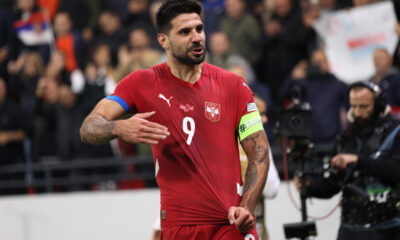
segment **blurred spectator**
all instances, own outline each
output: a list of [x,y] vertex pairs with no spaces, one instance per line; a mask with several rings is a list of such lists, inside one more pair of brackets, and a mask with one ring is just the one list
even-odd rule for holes
[[149,12],[149,0],[127,0],[127,14],[125,18],[124,19],[124,25],[129,27],[132,28],[140,27],[145,28],[153,28]]
[[150,38],[151,42],[151,47],[156,49],[163,50],[158,43],[157,36],[155,21],[152,16],[153,13],[155,15],[162,3],[162,1],[155,1],[150,5],[151,0],[127,0],[127,14],[124,19],[124,25],[131,30],[139,28],[145,30]]
[[100,13],[100,1],[96,0],[59,0],[58,12],[67,12],[72,19],[74,28],[81,33],[85,41],[91,38],[87,39],[88,35],[92,35],[92,30],[96,27],[98,17]]
[[258,61],[261,53],[260,50],[261,44],[262,32],[259,24],[255,18],[249,13],[245,12],[246,6],[245,0],[225,0],[226,14],[222,17],[218,27],[219,31],[225,32],[228,36],[230,40],[231,44],[231,49],[233,53],[238,54],[242,56],[253,65]]
[[0,78],[0,165],[3,166],[8,164],[19,163],[23,162],[24,158],[23,141],[25,137],[25,112],[13,101],[7,97],[7,88],[6,84],[4,80]]
[[130,32],[129,37],[129,47],[123,46],[119,49],[118,58],[119,56],[119,62],[115,72],[115,79],[119,82],[123,77],[132,72],[136,70],[141,69],[147,68],[153,66],[159,62],[163,54],[157,50],[150,47],[150,39],[147,33],[144,29],[135,29]]
[[60,84],[71,84],[70,75],[70,73],[66,70],[65,63],[65,54],[60,51],[56,51],[52,53],[50,61],[47,66],[45,71],[45,75],[52,78],[56,79]]
[[106,75],[104,69],[95,65],[95,64],[89,62],[85,69],[85,88],[82,95],[83,101],[83,105],[89,105],[85,109],[86,113],[89,113],[91,109],[95,106],[98,101],[105,97],[109,95],[114,91],[116,84],[114,80]]
[[36,90],[37,103],[35,111],[33,126],[32,157],[33,161],[39,161],[40,157],[47,156],[56,156],[57,154],[58,139],[57,132],[57,105],[59,94],[59,83],[54,79],[50,77],[42,77],[39,81]]
[[57,107],[57,135],[58,139],[57,144],[58,155],[63,159],[72,159],[79,156],[82,144],[80,140],[79,134],[79,125],[82,120],[81,116],[77,112],[76,104],[78,96],[72,92],[71,88],[67,85],[61,84],[59,87],[59,94],[58,98],[59,104]]
[[209,62],[212,64],[225,69],[229,69],[228,68],[234,58],[239,58],[243,61],[247,61],[244,58],[237,54],[234,54],[231,49],[231,45],[228,37],[226,33],[221,31],[219,31],[211,34],[210,39],[210,45]]
[[50,27],[50,20],[40,10],[34,0],[17,0],[17,8],[14,14],[13,28],[14,32],[14,38],[10,46],[10,59],[16,59],[20,53],[27,50],[36,51],[40,53],[46,63],[48,61],[50,54],[50,47],[53,43],[54,39]]
[[98,22],[100,29],[100,33],[95,38],[95,43],[100,44],[105,44],[109,46],[111,50],[112,56],[112,61],[114,67],[117,63],[117,53],[119,48],[126,40],[127,34],[123,28],[122,29],[121,21],[117,13],[108,10],[101,12]]
[[60,51],[56,51],[52,53],[51,60],[47,66],[46,71],[46,76],[55,79],[60,84],[66,85],[70,87],[74,93],[79,93],[83,90],[84,84],[84,77],[82,73],[78,67],[71,73],[66,70],[66,65],[65,54]]
[[204,18],[203,16],[205,27],[205,32],[206,36],[207,46],[209,46],[209,41],[211,34],[217,31],[219,21],[224,14],[224,0],[204,0],[202,3],[204,11]]
[[65,67],[68,72],[72,72],[73,71],[83,64],[79,62],[82,58],[81,54],[82,48],[82,44],[81,39],[79,34],[72,31],[72,22],[70,16],[67,12],[58,12],[55,17],[54,22],[54,30],[56,38],[56,45],[59,51],[61,51],[64,53],[66,62]]
[[[89,62],[86,66],[85,71],[85,84],[84,89],[79,99],[79,103],[76,107],[76,113],[80,119],[82,122],[84,119],[101,99],[107,96],[113,92],[116,86],[116,83],[113,79],[106,75],[106,69],[100,66],[100,65]],[[82,144],[77,153],[77,156],[81,157],[90,158],[109,157],[113,156],[113,153],[110,144],[103,145],[97,146]],[[101,50],[105,45],[98,47],[99,51],[105,51]],[[96,50],[94,55],[96,59]]]
[[345,127],[345,111],[347,98],[346,97],[346,85],[341,81],[336,78],[336,76],[329,72],[329,64],[326,56],[323,50],[315,50],[312,54],[310,64],[302,60],[293,70],[291,76],[282,88],[282,93],[283,99],[290,99],[291,90],[297,85],[302,91],[302,99],[310,103],[312,110],[313,120],[312,137],[312,141],[323,144],[325,143],[329,145],[333,143],[337,134]]
[[[8,58],[9,52],[9,48],[11,45],[13,37],[12,20],[13,17],[10,4],[10,1],[2,1],[0,4],[0,77],[8,78],[7,77],[7,69],[6,69]],[[11,0],[11,4],[14,2]]]
[[267,83],[271,89],[271,91],[274,101],[278,99],[277,94],[284,80],[290,73],[293,67],[302,59],[307,58],[308,38],[308,28],[303,24],[301,11],[297,8],[295,8],[291,0],[273,0],[274,9],[271,20],[265,23],[266,40],[263,52],[263,57],[259,66],[259,75],[261,76],[260,80]]
[[[7,97],[7,87],[5,81],[0,78],[0,168],[9,165],[23,163],[25,158],[23,144],[25,137],[25,113],[17,104]],[[0,180],[4,182],[7,181],[21,179],[24,177],[24,173],[9,173],[5,172],[0,175]],[[0,195],[20,193],[20,191],[15,189],[6,189],[0,191]]]
[[375,73],[370,80],[372,82],[376,84],[381,88],[382,92],[386,99],[389,105],[400,106],[400,77],[398,69],[392,65],[393,59],[389,52],[385,49],[380,48],[375,51],[373,56],[373,60],[375,68]]
[[37,3],[40,8],[46,11],[45,15],[46,14],[48,14],[49,18],[52,20],[53,20],[56,13],[58,9],[59,5],[59,0],[37,0]]
[[10,74],[9,86],[9,90],[10,96],[14,97],[21,105],[26,114],[28,118],[25,120],[30,123],[32,119],[31,117],[34,111],[36,103],[36,97],[35,92],[38,82],[39,78],[42,73],[43,69],[43,61],[41,57],[38,53],[32,52],[22,53],[16,62],[11,62],[8,66],[8,70]]
[[160,45],[158,42],[157,36],[156,21],[156,14],[161,6],[165,0],[154,0],[150,5],[149,9],[150,17],[152,24],[152,31],[148,31],[149,35],[151,39],[151,47],[155,49],[159,50],[163,52],[164,50]]
[[150,19],[152,24],[156,29],[156,15],[159,9],[162,5],[165,0],[155,0],[150,4],[149,9]]
[[93,62],[95,65],[96,69],[98,69],[98,71],[102,72],[102,76],[103,75],[111,80],[115,85],[115,78],[114,80],[115,72],[113,65],[112,67],[111,56],[111,51],[108,45],[104,44],[99,44],[101,45],[96,46],[93,52],[92,57]]

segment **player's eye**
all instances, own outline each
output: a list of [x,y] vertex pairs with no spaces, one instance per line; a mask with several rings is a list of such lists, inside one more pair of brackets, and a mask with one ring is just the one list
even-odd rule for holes
[[200,33],[204,30],[204,26],[202,25],[200,25],[196,27],[196,31],[199,33]]
[[181,30],[180,29],[179,33],[185,35],[189,34],[190,33],[190,29],[189,28],[185,28]]

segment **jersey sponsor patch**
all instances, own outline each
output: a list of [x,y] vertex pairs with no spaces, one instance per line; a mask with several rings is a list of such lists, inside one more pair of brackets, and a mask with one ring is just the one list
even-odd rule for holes
[[247,106],[247,111],[250,112],[258,110],[255,103],[254,102],[252,103],[248,103]]
[[243,116],[242,117],[239,124],[238,129],[239,137],[241,142],[244,138],[245,138],[251,134],[264,129],[263,128],[261,117],[258,111],[254,111],[250,113]]
[[220,104],[215,103],[211,102],[205,102],[205,115],[207,119],[208,119],[212,122],[216,122],[220,120],[221,114],[221,108]]
[[185,112],[194,111],[194,106],[192,106],[188,104],[182,105],[184,104],[180,104],[180,107],[179,108]]
[[166,220],[166,210],[162,210],[161,213],[161,220]]

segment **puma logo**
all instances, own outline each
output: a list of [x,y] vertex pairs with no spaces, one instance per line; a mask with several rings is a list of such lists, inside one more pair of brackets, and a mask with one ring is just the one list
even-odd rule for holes
[[171,107],[170,100],[174,97],[172,96],[168,99],[162,94],[160,93],[158,97],[164,100],[168,103],[169,107]]

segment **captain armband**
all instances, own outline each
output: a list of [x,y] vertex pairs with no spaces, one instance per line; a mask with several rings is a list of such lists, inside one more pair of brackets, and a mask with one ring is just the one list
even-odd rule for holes
[[263,130],[263,126],[262,122],[261,117],[258,111],[255,111],[250,113],[243,116],[242,117],[239,124],[238,129],[239,137],[240,141],[241,141],[248,136],[258,131]]

